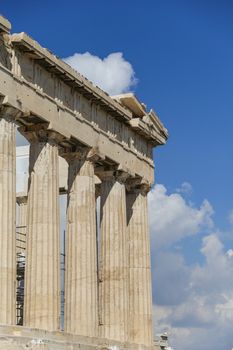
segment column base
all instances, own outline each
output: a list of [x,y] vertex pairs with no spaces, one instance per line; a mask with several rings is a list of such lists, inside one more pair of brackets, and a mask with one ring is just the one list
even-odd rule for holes
[[36,349],[51,350],[97,350],[95,349],[104,350],[162,350],[163,348],[156,344],[152,347],[147,347],[142,345],[123,343],[99,338],[79,336],[65,333],[66,332],[52,332],[18,326],[6,326],[0,325],[0,350],[32,350]]

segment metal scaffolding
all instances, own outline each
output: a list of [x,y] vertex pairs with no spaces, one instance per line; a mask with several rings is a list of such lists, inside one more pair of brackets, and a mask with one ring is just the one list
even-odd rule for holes
[[23,317],[24,297],[24,285],[25,263],[25,256],[26,238],[26,234],[21,232],[22,229],[25,230],[26,226],[17,226],[16,229],[16,283],[17,281],[16,288],[16,324],[19,325],[23,325]]
[[[25,231],[26,226],[17,226],[16,229],[16,325],[23,325],[24,296],[24,283],[25,271],[26,249],[26,233],[22,233],[21,230]],[[60,291],[61,299],[61,328],[64,329],[64,306],[65,300],[64,291],[65,269],[65,230],[60,240],[62,240],[60,258],[60,266],[61,288],[61,293]]]

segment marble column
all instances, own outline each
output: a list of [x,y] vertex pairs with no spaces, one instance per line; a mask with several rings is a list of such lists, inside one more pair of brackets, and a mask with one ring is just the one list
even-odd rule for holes
[[7,117],[0,115],[0,296],[0,324],[10,325],[15,324],[16,318],[16,261],[15,240],[16,218],[16,150],[15,135],[16,127],[14,121]]
[[151,346],[153,342],[152,325],[152,299],[151,276],[150,251],[150,242],[148,222],[147,193],[147,187],[140,187],[131,190],[127,195],[127,219],[128,225],[127,229],[128,233],[128,245],[129,267],[129,342]]
[[97,307],[98,303],[97,296],[97,275],[96,220],[95,191],[94,164],[88,159],[86,150],[80,150],[75,153],[65,156],[69,164],[68,179],[67,221],[66,242],[66,263],[65,286],[65,331],[71,333],[87,336],[96,337],[98,334],[98,322]]
[[27,195],[25,194],[21,194],[17,195],[16,201],[18,205],[17,216],[16,238],[16,253],[25,255],[26,246],[26,242],[27,222]]
[[26,135],[31,142],[30,146],[29,167],[28,206],[27,242],[26,253],[25,300],[24,321],[24,325],[32,328],[36,328],[54,331],[59,329],[60,321],[60,254],[59,243],[60,239],[59,222],[59,185],[58,162],[58,147],[55,133],[50,133],[41,131],[27,134]]
[[127,269],[126,220],[126,197],[124,180],[124,176],[112,176],[115,174],[111,171],[105,173],[102,177],[101,192],[100,245],[99,286],[100,329],[100,337],[122,341],[127,341],[127,326],[128,296]]

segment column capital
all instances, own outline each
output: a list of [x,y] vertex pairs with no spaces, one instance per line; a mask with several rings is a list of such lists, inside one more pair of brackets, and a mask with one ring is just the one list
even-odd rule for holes
[[14,102],[10,101],[8,96],[7,96],[0,98],[0,119],[3,118],[7,119],[8,120],[15,120],[21,116],[23,114],[21,110],[15,107]]
[[19,132],[31,143],[40,142],[49,142],[52,144],[58,144],[65,139],[65,137],[54,130],[48,129],[49,125],[46,123],[42,123],[40,124],[36,124],[32,126],[22,126],[18,128]]
[[87,160],[91,162],[95,163],[100,160],[104,160],[104,155],[100,153],[98,149],[96,148],[92,148],[82,145],[75,145],[77,146],[70,147],[64,148],[66,147],[61,148],[59,152],[59,155],[67,160],[68,163],[72,162],[77,159],[78,160]]
[[126,183],[127,180],[130,176],[131,175],[127,172],[123,170],[119,170],[117,166],[107,167],[101,166],[95,169],[97,170],[95,171],[96,175],[100,178],[101,181],[110,181],[114,179],[115,180],[121,183]]
[[127,191],[132,193],[140,193],[144,195],[145,195],[150,191],[151,187],[149,183],[144,180],[140,178],[131,178],[127,180],[126,187]]
[[86,160],[87,158],[88,153],[90,149],[87,147],[79,145],[71,147],[62,147],[59,151],[59,155],[64,158],[65,158],[68,163],[71,163],[75,161],[76,160]]
[[131,175],[126,172],[121,170],[117,170],[115,174],[115,177],[118,182],[122,183],[126,183],[126,182],[129,177]]

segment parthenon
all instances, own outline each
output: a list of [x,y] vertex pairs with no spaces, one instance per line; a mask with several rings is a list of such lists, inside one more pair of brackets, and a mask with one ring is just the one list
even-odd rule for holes
[[[111,97],[65,63],[24,33],[11,34],[11,23],[0,16],[0,214],[0,349],[91,349],[158,349],[153,342],[150,244],[148,220],[147,195],[154,181],[153,148],[166,143],[168,133],[152,108],[148,113],[146,106],[131,93]],[[24,298],[21,325],[16,325],[16,253],[16,236],[16,129],[30,142],[28,192],[17,199],[20,211],[21,226],[25,227],[26,245],[22,248],[27,252],[24,278]],[[59,195],[62,191],[67,197],[65,247],[66,245],[64,329],[61,328],[60,277],[60,224]],[[66,185],[60,186],[59,157],[64,159],[67,169]],[[97,198],[100,198],[100,226],[97,222]]]

